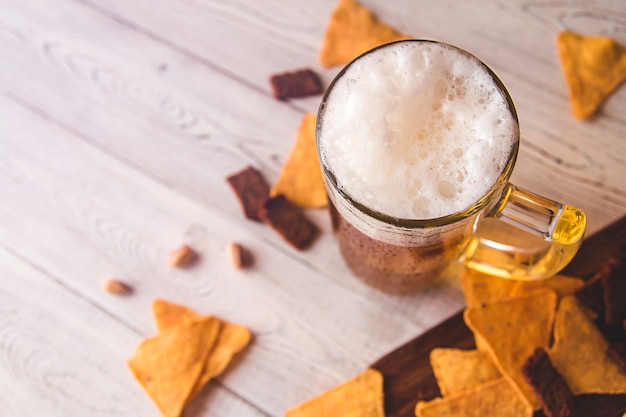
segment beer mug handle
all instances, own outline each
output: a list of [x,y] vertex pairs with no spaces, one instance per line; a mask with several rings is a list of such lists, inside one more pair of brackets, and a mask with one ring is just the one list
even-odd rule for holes
[[577,208],[550,200],[515,186],[509,183],[505,187],[502,197],[496,206],[477,224],[475,232],[465,251],[463,259],[467,267],[492,275],[508,278],[524,280],[535,280],[549,277],[557,273],[568,264],[575,255],[581,245],[586,228],[586,217],[583,211]]

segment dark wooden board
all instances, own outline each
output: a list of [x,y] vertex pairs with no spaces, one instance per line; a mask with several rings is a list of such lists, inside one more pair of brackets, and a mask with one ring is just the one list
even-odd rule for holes
[[[372,367],[381,371],[384,377],[385,408],[387,417],[413,417],[416,402],[421,399],[428,400],[440,395],[440,393],[429,362],[429,352],[436,347],[450,347],[470,349],[475,347],[473,336],[463,321],[462,311],[376,361]],[[589,279],[609,257],[612,250],[626,239],[626,216],[585,239],[577,255],[562,273],[568,275]],[[575,398],[575,416],[604,417],[622,417],[626,410],[626,392],[625,395],[580,395]],[[536,412],[535,417],[543,416],[543,412]]]

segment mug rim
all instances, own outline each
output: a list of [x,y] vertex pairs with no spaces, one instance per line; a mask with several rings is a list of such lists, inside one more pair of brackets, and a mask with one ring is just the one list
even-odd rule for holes
[[[352,206],[365,215],[393,226],[410,229],[420,229],[447,225],[467,218],[481,211],[492,201],[494,196],[500,193],[509,180],[513,170],[519,152],[520,136],[518,115],[513,101],[503,82],[488,65],[478,58],[464,49],[448,43],[429,39],[405,39],[386,43],[373,48],[359,55],[343,67],[330,83],[323,96],[318,109],[316,120],[316,148],[322,169],[326,180],[340,196]],[[335,85],[345,74],[352,65],[364,57],[377,51],[400,43],[433,43],[446,46],[473,59],[483,67],[491,77],[501,95],[505,100],[506,104],[518,127],[515,142],[504,167],[497,180],[483,196],[472,204],[469,208],[443,216],[426,219],[412,219],[395,217],[370,208],[354,199],[346,192],[338,187],[337,179],[330,169],[322,160],[320,149],[320,139],[323,122],[322,121],[325,105]]]

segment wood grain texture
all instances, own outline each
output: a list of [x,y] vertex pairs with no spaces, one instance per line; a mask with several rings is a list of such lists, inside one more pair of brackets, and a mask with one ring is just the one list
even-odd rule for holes
[[[352,377],[373,361],[455,314],[464,304],[456,276],[447,277],[425,292],[408,296],[388,296],[366,287],[351,275],[336,249],[326,210],[307,210],[307,215],[323,229],[321,239],[306,253],[293,250],[268,228],[246,220],[224,178],[250,164],[260,169],[271,183],[278,177],[304,113],[316,111],[320,97],[280,102],[273,98],[268,78],[274,73],[308,67],[318,72],[327,86],[340,68],[320,68],[318,54],[334,1],[265,0],[253,2],[234,0],[0,0],[0,312],[0,415],[158,415],[155,408],[122,366],[139,340],[155,332],[149,305],[158,296],[249,326],[255,335],[252,345],[187,408],[186,416],[273,416]],[[561,28],[611,35],[626,44],[626,6],[619,0],[578,2],[543,0],[397,1],[361,0],[384,21],[413,36],[440,39],[463,47],[479,56],[499,74],[512,93],[520,115],[523,137],[514,183],[586,210],[591,235],[626,213],[626,89],[617,90],[596,118],[581,123],[572,117],[555,52],[554,37]],[[184,242],[200,252],[200,262],[190,270],[171,270],[167,265],[167,253]],[[250,270],[233,271],[223,251],[226,243],[240,241],[254,254],[255,264]],[[110,277],[124,279],[136,289],[131,297],[116,298],[100,291],[100,280]]]

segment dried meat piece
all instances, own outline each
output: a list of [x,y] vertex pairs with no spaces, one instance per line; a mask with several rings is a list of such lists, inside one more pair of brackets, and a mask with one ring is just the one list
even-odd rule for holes
[[598,272],[581,288],[575,292],[576,298],[585,306],[602,316],[604,316],[605,309],[604,298],[604,292],[602,284],[602,277],[608,272],[608,268],[605,266]]
[[306,217],[300,208],[291,203],[281,194],[266,200],[259,214],[262,220],[280,234],[286,241],[299,250],[303,250],[309,247],[319,234],[319,228]]
[[269,195],[270,188],[260,171],[251,166],[248,167],[227,177],[228,182],[236,194],[242,206],[245,216],[251,220],[262,221],[259,216],[259,212]]
[[537,348],[527,359],[523,365],[522,372],[526,380],[533,388],[541,404],[543,410],[547,417],[568,417],[572,415],[573,394],[563,377],[553,365],[546,351],[542,348]]
[[299,98],[323,93],[322,84],[317,74],[313,71],[309,69],[304,69],[293,72],[288,72],[274,75],[269,79],[273,90],[274,97],[280,100],[286,100],[290,98]]
[[626,263],[620,259],[610,263],[608,267],[608,273],[603,275],[601,279],[604,297],[605,319],[605,324],[612,326],[619,326],[626,317]]
[[617,363],[624,373],[626,373],[626,342],[619,342],[611,345],[608,350],[608,356]]

